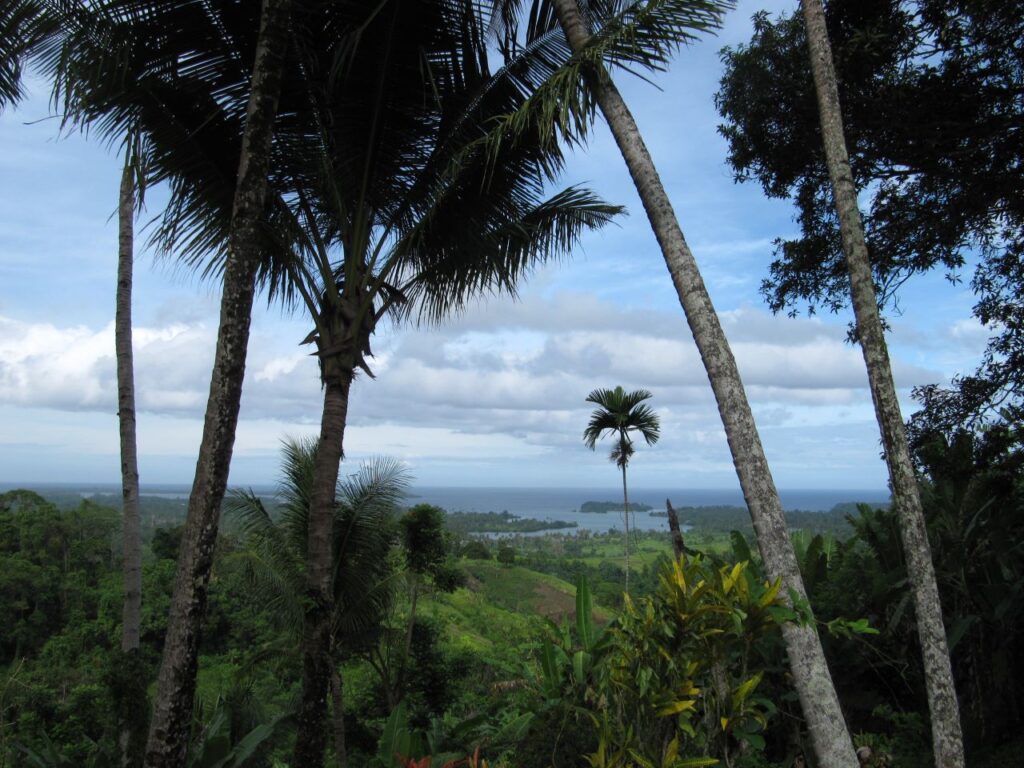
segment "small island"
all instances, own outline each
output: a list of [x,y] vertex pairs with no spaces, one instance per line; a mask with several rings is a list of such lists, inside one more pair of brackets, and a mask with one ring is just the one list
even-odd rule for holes
[[[619,512],[623,512],[623,503],[620,501],[611,502],[603,501],[586,501],[580,506],[579,513],[598,513]],[[646,504],[630,502],[629,506],[630,512],[650,512],[654,508]]]
[[445,524],[450,530],[462,533],[528,533],[577,527],[577,523],[559,520],[541,520],[517,517],[506,511],[499,513],[493,512],[469,512],[460,511],[446,513]]

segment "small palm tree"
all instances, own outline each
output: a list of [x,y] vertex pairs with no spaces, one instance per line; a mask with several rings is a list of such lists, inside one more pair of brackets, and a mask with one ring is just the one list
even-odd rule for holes
[[621,469],[624,500],[625,544],[625,589],[628,594],[629,582],[629,511],[627,477],[627,466],[635,451],[630,433],[638,432],[649,446],[655,444],[660,436],[660,425],[658,416],[644,401],[652,397],[651,392],[642,389],[627,393],[620,385],[614,389],[596,389],[589,394],[586,400],[599,406],[593,412],[583,437],[585,444],[592,450],[596,448],[597,441],[608,433],[616,439],[609,458]]
[[[330,660],[329,685],[333,703],[335,749],[339,767],[346,765],[342,697],[343,683],[337,667],[343,656],[373,643],[393,596],[396,580],[389,553],[397,538],[397,517],[410,483],[405,467],[393,459],[381,458],[362,466],[359,472],[338,484],[330,534],[332,600],[326,655]],[[317,440],[313,438],[302,441],[285,441],[283,449],[283,477],[277,492],[280,514],[273,517],[253,491],[231,493],[226,509],[240,526],[246,547],[240,555],[254,588],[298,647],[302,640],[306,589],[305,569]]]

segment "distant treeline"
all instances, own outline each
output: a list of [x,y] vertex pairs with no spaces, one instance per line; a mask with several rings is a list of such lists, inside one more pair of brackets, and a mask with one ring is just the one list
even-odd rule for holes
[[[446,527],[456,533],[526,533],[577,528],[577,522],[520,518],[508,512],[473,512],[457,511],[446,514]],[[753,531],[746,507],[731,505],[676,507],[680,522],[693,528],[715,531],[740,530],[746,532]],[[857,502],[836,504],[829,512],[792,510],[785,513],[791,528],[846,536],[852,531],[845,517],[857,514]],[[158,527],[178,525],[184,521],[188,502],[187,498],[142,495],[139,499],[143,525],[148,530]],[[46,490],[42,495],[51,503],[64,511],[78,507],[83,498],[78,492]],[[622,502],[586,501],[578,511],[586,513],[621,512]],[[87,498],[96,505],[120,509],[122,502],[120,494],[95,494]],[[665,517],[666,513],[646,504],[630,504],[631,511],[646,512],[653,517]],[[272,515],[276,500],[272,497],[263,498]],[[873,507],[887,509],[889,504],[874,504]]]
[[[717,531],[739,530],[745,532],[752,532],[752,526],[748,510],[744,507],[729,505],[680,507],[675,509],[682,524],[690,526],[694,529]],[[784,513],[791,529],[802,529],[814,533],[829,533],[843,537],[850,535],[853,531],[846,517],[857,514],[859,504],[855,502],[844,502],[836,505],[828,512],[797,510],[789,510]],[[886,503],[869,505],[874,508],[888,509],[890,505]],[[666,517],[666,512],[650,512],[651,517]]]
[[448,512],[444,521],[447,528],[457,533],[527,533],[548,530],[554,530],[578,527],[577,523],[559,520],[549,521],[516,517],[507,511],[499,512],[466,512]]
[[[619,512],[623,511],[623,503],[620,501],[611,502],[587,501],[580,506],[579,512],[584,513],[598,513]],[[648,512],[654,509],[652,506],[640,503],[629,503],[630,511],[635,512]]]

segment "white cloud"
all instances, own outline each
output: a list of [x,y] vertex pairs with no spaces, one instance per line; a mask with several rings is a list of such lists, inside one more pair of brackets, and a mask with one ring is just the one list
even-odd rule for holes
[[[453,425],[471,432],[550,432],[566,415],[583,409],[584,395],[596,386],[646,387],[655,391],[658,406],[673,408],[684,414],[695,406],[712,406],[705,371],[684,323],[673,313],[619,308],[586,295],[482,305],[442,329],[388,330],[379,344],[380,356],[371,362],[378,380],[356,379],[352,423],[407,423],[425,426]],[[864,399],[866,380],[859,351],[845,343],[843,329],[814,320],[781,318],[749,309],[723,313],[723,325],[735,341],[733,349],[753,400],[781,406],[833,406]],[[26,323],[0,317],[0,402],[57,409],[107,411],[114,408],[115,394],[112,324],[99,328]],[[202,322],[138,328],[134,331],[138,408],[142,411],[200,417],[206,400],[214,342],[214,330]],[[315,360],[283,339],[257,333],[252,338],[244,405],[255,418],[317,422],[321,394]],[[904,387],[933,380],[931,372],[896,362]]]

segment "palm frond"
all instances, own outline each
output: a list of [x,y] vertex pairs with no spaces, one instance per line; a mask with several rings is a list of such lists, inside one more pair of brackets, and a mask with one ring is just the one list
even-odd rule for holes
[[551,25],[551,8],[532,6],[527,24],[527,42],[524,46],[505,45],[511,56],[495,79],[512,81],[524,96],[523,106],[493,121],[488,136],[478,141],[493,158],[506,143],[514,143],[528,137],[544,147],[556,146],[560,141],[570,146],[586,141],[597,106],[585,81],[605,70],[623,69],[632,73],[636,67],[652,72],[663,70],[677,49],[695,40],[702,34],[717,31],[726,12],[735,6],[731,0],[643,0],[629,3],[616,2],[581,4],[581,10],[591,24],[591,37],[584,49],[573,55],[561,30]]
[[8,0],[0,5],[0,113],[5,107],[17,104],[23,97],[22,75],[24,62],[52,31],[52,22],[43,12],[42,4],[37,0]]
[[[401,504],[409,490],[410,476],[405,466],[395,459],[383,457],[364,463],[356,473],[340,482],[337,493],[338,505],[332,529],[332,559],[334,594],[333,635],[337,642],[348,644],[372,632],[394,598],[395,570],[391,552],[396,540],[396,521]],[[279,518],[275,521],[261,499],[251,491],[231,493],[226,504],[226,512],[238,525],[245,549],[233,555],[253,589],[275,617],[275,621],[298,638],[303,622],[303,596],[306,590],[305,563],[307,523],[317,443],[315,438],[282,442],[282,478],[277,490]]]
[[598,388],[589,393],[585,401],[599,406],[592,413],[583,435],[585,445],[594,450],[598,440],[608,433],[617,439],[609,458],[618,466],[624,468],[636,451],[630,433],[639,433],[649,446],[655,444],[660,436],[660,423],[658,415],[644,402],[654,396],[647,390],[641,389],[627,392],[620,386],[614,389]]
[[428,224],[429,230],[422,233],[421,247],[412,252],[407,270],[415,272],[405,287],[422,320],[435,321],[452,312],[461,309],[470,297],[484,293],[504,293],[515,296],[518,283],[536,266],[570,254],[585,232],[602,228],[625,209],[606,203],[588,190],[570,187],[529,209],[500,211],[493,218],[490,229],[480,229],[482,222],[476,219],[478,226],[456,227],[451,219],[456,211],[446,211]]

